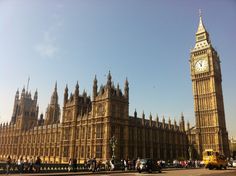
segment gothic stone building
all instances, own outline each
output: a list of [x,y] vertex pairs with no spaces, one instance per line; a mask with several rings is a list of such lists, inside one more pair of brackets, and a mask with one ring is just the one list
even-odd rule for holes
[[146,119],[144,112],[141,117],[137,117],[137,112],[135,111],[133,116],[129,116],[129,85],[126,78],[123,93],[120,88],[118,83],[115,88],[109,71],[107,79],[107,83],[98,89],[96,76],[93,83],[92,99],[84,92],[80,95],[78,82],[76,85],[74,92],[69,95],[67,85],[64,94],[64,99],[61,122],[60,119],[60,109],[58,103],[57,86],[55,88],[46,112],[46,117],[44,121],[42,114],[38,120],[38,111],[37,100],[38,96],[36,91],[32,99],[31,94],[23,89],[20,98],[18,90],[16,94],[12,118],[10,124],[6,123],[0,125],[0,159],[9,155],[16,159],[18,156],[33,157],[40,156],[43,161],[48,162],[57,162],[59,163],[68,162],[69,158],[75,158],[80,162],[95,157],[100,160],[110,159],[112,155],[110,140],[114,135],[117,140],[117,144],[115,150],[115,155],[117,159],[126,158],[148,157],[156,159],[169,160],[182,158],[187,159],[190,157],[197,158],[201,158],[202,152],[206,149],[211,148],[228,156],[229,154],[228,136],[225,123],[221,73],[219,56],[211,44],[208,33],[205,28],[200,17],[199,27],[196,36],[196,43],[191,52],[190,64],[194,101],[194,106],[196,125],[190,128],[189,122],[187,128],[185,132],[185,124],[183,114],[179,123],[171,123],[170,118],[166,124],[164,116],[160,122],[158,116],[154,120],[151,114]]
[[80,162],[95,157],[100,160],[110,159],[112,156],[110,141],[111,137],[115,136],[117,143],[115,150],[115,155],[117,159],[126,158],[149,157],[157,159],[170,160],[176,158],[187,158],[187,137],[185,131],[185,124],[183,114],[178,126],[175,120],[172,124],[170,118],[167,124],[163,116],[162,123],[157,116],[154,121],[151,114],[146,120],[144,112],[141,118],[137,117],[137,112],[135,111],[134,116],[129,116],[129,86],[126,79],[123,93],[119,87],[119,83],[115,88],[111,76],[109,72],[106,85],[102,85],[98,91],[96,76],[93,85],[93,95],[92,99],[84,92],[80,95],[78,82],[73,93],[69,96],[67,87],[65,88],[63,109],[61,122],[59,121],[60,111],[56,86],[47,109],[45,121],[41,115],[39,121],[37,118],[38,113],[37,100],[37,91],[32,99],[30,93],[23,89],[19,99],[19,90],[16,94],[12,118],[10,124],[0,124],[0,157],[4,158],[9,154],[12,158],[16,158],[20,156],[28,157],[33,156],[33,157],[40,156],[43,161],[48,162],[57,162],[59,163],[68,162],[69,158],[75,158]]

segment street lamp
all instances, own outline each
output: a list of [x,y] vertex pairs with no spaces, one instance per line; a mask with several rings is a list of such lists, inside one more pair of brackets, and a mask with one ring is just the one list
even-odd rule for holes
[[192,160],[192,147],[190,145],[188,149],[189,156],[189,160]]
[[115,148],[117,144],[117,140],[114,135],[113,135],[111,139],[110,138],[110,143],[112,150],[112,159],[116,158],[115,157]]

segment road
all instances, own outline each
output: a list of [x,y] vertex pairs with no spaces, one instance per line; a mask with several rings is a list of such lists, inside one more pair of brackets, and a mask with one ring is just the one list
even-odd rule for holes
[[[146,173],[124,173],[110,174],[113,176],[151,176],[155,175],[166,176],[236,176],[236,168],[232,169],[231,167],[231,169],[223,170],[215,170],[201,169],[197,169],[175,170],[169,170],[165,171],[165,170],[161,173],[150,173],[152,174]],[[101,176],[106,176],[103,174],[101,174]]]

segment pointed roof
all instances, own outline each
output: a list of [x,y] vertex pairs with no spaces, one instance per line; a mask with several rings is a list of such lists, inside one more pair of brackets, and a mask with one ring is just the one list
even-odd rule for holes
[[54,90],[57,90],[57,82],[56,80]]
[[200,18],[197,32],[195,33],[197,34],[207,32],[203,23],[202,17],[200,13]]
[[57,87],[57,81],[56,81],[54,89],[54,91],[51,97],[51,101],[50,104],[57,104],[58,100]]
[[199,10],[199,23],[198,28],[196,34],[196,42],[194,47],[192,51],[200,50],[207,47],[211,46],[211,42],[209,36],[209,35],[203,23],[202,17],[201,10]]
[[95,73],[94,84],[94,85],[97,84],[97,78]]

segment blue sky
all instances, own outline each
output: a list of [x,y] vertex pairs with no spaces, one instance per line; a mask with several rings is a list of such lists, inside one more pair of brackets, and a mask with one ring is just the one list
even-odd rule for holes
[[40,113],[44,113],[51,96],[55,84],[57,80],[60,106],[62,105],[64,88],[67,83],[72,92],[78,79],[81,93],[84,89],[90,94],[95,73],[98,79],[98,84],[104,84],[110,69],[115,86],[118,82],[123,89],[126,76],[130,84],[130,112],[131,116],[136,107],[139,117],[144,110],[146,117],[150,114],[174,118],[178,121],[182,111],[187,119],[191,124],[195,124],[192,90],[189,65],[190,50],[195,44],[195,33],[199,22],[198,9],[202,8],[203,21],[210,35],[213,45],[220,55],[223,79],[223,89],[227,126],[230,136],[236,136],[235,120],[236,110],[236,82],[235,78],[236,72],[235,44],[236,40],[236,1],[232,0],[221,1],[217,0],[201,1],[187,0],[176,1],[164,0],[98,0],[69,0],[65,1],[55,0],[0,0],[0,118],[0,122],[10,121],[13,105],[14,96],[17,88],[22,89],[27,83],[28,76],[30,76],[29,90],[33,92],[38,88]]

